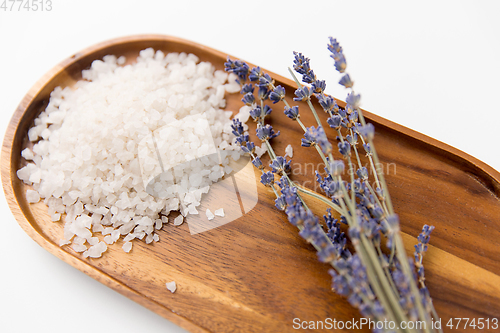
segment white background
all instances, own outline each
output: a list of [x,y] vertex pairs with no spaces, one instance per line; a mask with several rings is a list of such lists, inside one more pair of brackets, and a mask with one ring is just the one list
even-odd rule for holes
[[[319,77],[327,80],[329,92],[338,98],[345,99],[345,90],[333,86],[338,79],[326,50],[327,36],[337,37],[343,46],[348,62],[348,69],[362,98],[362,105],[365,109],[454,146],[482,160],[500,171],[500,161],[498,144],[500,115],[498,99],[500,88],[500,38],[499,1],[419,1],[418,5],[393,1],[252,1],[239,2],[233,1],[73,1],[53,0],[51,12],[0,11],[0,133],[2,137],[11,115],[24,95],[41,76],[62,60],[91,45],[115,37],[145,33],[158,33],[182,37],[220,50],[285,76],[292,60],[292,51],[297,50],[311,58],[313,68]],[[0,212],[3,236],[0,244],[1,262],[0,285],[0,332],[87,332],[90,328],[100,332],[183,332],[180,328],[104,286],[46,252],[27,236],[14,220],[4,198],[0,198]],[[95,319],[88,315],[96,305],[104,312]]]

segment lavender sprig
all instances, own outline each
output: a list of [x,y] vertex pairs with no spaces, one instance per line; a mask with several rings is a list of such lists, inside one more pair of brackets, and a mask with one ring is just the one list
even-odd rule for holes
[[[354,84],[346,70],[347,65],[342,49],[336,40],[330,39],[329,49],[335,62],[335,69],[344,74],[338,83],[351,90],[346,99],[347,104],[344,109],[338,107],[334,99],[325,93],[326,83],[318,79],[310,67],[309,59],[295,52],[294,68],[302,77],[302,82],[311,85],[303,87],[291,71],[298,86],[294,101],[305,101],[316,119],[318,127],[306,127],[300,119],[298,107],[289,105],[285,98],[284,87],[274,85],[274,81],[258,67],[251,70],[241,62],[228,60],[226,68],[242,77],[247,76],[251,82],[258,82],[258,99],[247,94],[254,91],[244,81],[240,81],[245,104],[261,104],[250,113],[257,123],[257,135],[267,147],[271,160],[271,172],[265,172],[261,160],[253,156],[246,132],[234,131],[238,135],[236,142],[246,151],[250,151],[253,164],[262,171],[262,182],[273,189],[276,196],[276,208],[285,211],[290,222],[300,230],[299,234],[316,248],[319,260],[332,264],[333,285],[339,294],[347,296],[350,303],[359,309],[362,315],[380,320],[387,319],[401,322],[410,319],[429,320],[428,312],[437,317],[427,290],[424,286],[415,295],[415,273],[406,259],[399,231],[399,221],[394,213],[383,175],[373,166],[379,162],[373,146],[374,126],[365,122],[360,107],[360,96],[352,90]],[[299,124],[304,131],[302,146],[315,148],[325,163],[327,176],[323,178],[317,172],[317,179],[329,200],[294,183],[289,177],[289,161],[275,154],[269,141],[276,136],[271,126],[265,123],[265,118],[272,110],[264,111],[266,99],[276,103],[283,102],[285,115]],[[351,254],[345,247],[347,238],[340,230],[338,221],[331,215],[331,211],[324,217],[327,227],[326,232],[307,206],[299,193],[310,195],[324,202],[340,214],[340,221],[349,227],[349,237],[355,249],[355,254]],[[327,124],[337,132],[339,141],[338,146],[340,153],[348,163],[350,178],[349,184],[341,179],[345,164],[333,158],[331,145],[327,138],[320,120],[311,102],[311,96],[315,96],[323,109],[329,116]],[[377,187],[373,189],[368,180],[368,170],[362,166],[357,147],[359,137],[374,172]],[[386,238],[387,247],[391,249],[390,257],[381,250],[381,234]],[[277,183],[282,191],[280,196],[276,190],[273,173],[281,178]],[[423,269],[420,262],[416,264],[423,277]],[[357,165],[350,159],[353,150]],[[429,240],[424,235],[420,244]],[[344,138],[343,130],[349,132]]]
[[[264,172],[261,167],[262,174],[261,181],[264,185],[271,187],[277,196],[276,205],[279,209],[285,209],[290,222],[298,227],[301,231],[299,234],[312,244],[317,249],[320,260],[325,262],[329,261],[332,266],[337,269],[337,260],[333,261],[333,257],[334,250],[339,248],[344,249],[345,241],[340,245],[333,245],[327,235],[317,223],[317,221],[309,210],[300,196],[297,192],[297,188],[284,172],[283,179],[280,183],[282,187],[282,195],[278,196],[274,187],[274,183],[269,173]],[[364,309],[362,312],[366,314],[373,313],[378,316],[373,319],[382,319],[380,310],[370,312],[366,309],[377,308],[378,303],[374,303],[372,293],[365,288],[369,296],[362,294],[360,296],[358,291],[354,294],[364,301],[353,303],[353,305],[359,305],[360,309]],[[266,143],[272,160],[271,166],[279,160],[269,143],[270,136],[264,136],[258,131],[264,127],[264,117],[259,117],[257,132],[262,141]],[[240,129],[235,131],[239,135],[236,142],[246,142],[246,134]],[[356,281],[355,276],[348,275],[344,277],[350,282],[351,286],[359,285]],[[252,70],[253,76],[252,80],[259,80],[258,75],[264,75],[260,70]],[[339,206],[333,205],[336,210],[340,210]],[[234,126],[238,127],[240,125],[235,121]],[[252,155],[253,161],[257,160]],[[260,166],[258,162],[254,162],[256,164]],[[357,298],[352,295],[352,299]],[[352,269],[354,272],[359,270]],[[352,290],[358,290],[353,287]],[[238,140],[241,136],[243,139]]]

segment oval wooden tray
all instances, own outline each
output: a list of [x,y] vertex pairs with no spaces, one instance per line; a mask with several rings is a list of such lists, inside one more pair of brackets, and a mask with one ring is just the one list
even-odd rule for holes
[[[144,35],[117,39],[96,45],[77,53],[48,72],[26,95],[13,115],[3,142],[1,165],[2,182],[9,205],[20,225],[43,248],[97,280],[192,332],[293,332],[293,318],[314,321],[330,318],[340,320],[359,319],[359,314],[342,298],[331,292],[327,266],[318,262],[313,248],[304,242],[282,214],[275,209],[273,197],[258,183],[258,202],[255,208],[237,220],[218,228],[195,235],[190,235],[186,223],[177,228],[167,224],[160,232],[160,242],[148,245],[141,241],[136,242],[130,255],[123,252],[119,242],[100,259],[85,259],[66,246],[57,246],[62,234],[62,223],[52,223],[43,203],[28,205],[25,196],[26,186],[17,178],[16,172],[23,163],[19,153],[27,143],[27,132],[37,114],[46,106],[50,92],[57,86],[73,85],[80,78],[82,69],[88,68],[92,61],[109,54],[135,59],[140,50],[150,47],[167,52],[190,52],[222,69],[227,54],[181,39],[156,35]],[[437,310],[444,323],[451,317],[487,318],[500,317],[500,174],[477,159],[433,139],[366,112],[366,116],[376,127],[376,143],[382,163],[388,168],[387,181],[396,209],[400,216],[404,240],[410,256],[423,223],[436,225],[425,261],[427,282]],[[276,107],[271,121],[282,133],[274,142],[278,152],[283,152],[287,144],[300,142],[301,129],[282,115],[281,107]],[[293,176],[299,183],[313,187],[312,166],[321,162],[310,150],[295,148],[293,162],[297,171]],[[241,94],[226,95],[228,110],[239,110]],[[274,79],[291,93],[295,85],[291,80],[270,73]],[[165,281],[177,281],[178,289],[173,295],[165,287]],[[302,118],[306,124],[313,124],[312,117],[304,114]],[[320,204],[313,204],[320,213],[324,208]]]

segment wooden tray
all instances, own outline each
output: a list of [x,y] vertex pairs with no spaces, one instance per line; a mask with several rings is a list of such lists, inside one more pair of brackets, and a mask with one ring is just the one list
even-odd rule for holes
[[[190,52],[222,69],[227,54],[190,42],[167,36],[145,35],[117,39],[91,47],[72,56],[46,74],[26,95],[13,115],[3,142],[1,165],[2,182],[9,205],[21,227],[43,248],[97,280],[192,332],[293,332],[293,318],[310,321],[331,319],[343,320],[360,319],[359,314],[343,299],[330,290],[328,266],[317,261],[315,251],[297,235],[297,231],[274,206],[273,196],[258,183],[258,202],[254,209],[242,217],[221,227],[192,236],[186,224],[177,228],[167,224],[160,232],[160,242],[148,245],[141,241],[135,242],[131,254],[124,253],[119,242],[99,259],[85,259],[66,246],[57,246],[62,234],[62,223],[52,223],[43,203],[28,205],[25,196],[26,186],[17,178],[16,172],[23,163],[19,153],[27,143],[27,132],[37,114],[46,106],[51,91],[57,86],[71,85],[81,78],[82,69],[88,68],[92,61],[109,54],[135,59],[140,50],[150,47],[167,52]],[[404,240],[410,256],[423,223],[436,225],[425,260],[427,283],[444,325],[451,317],[500,318],[500,174],[487,165],[464,153],[428,137],[366,112],[366,117],[376,126],[376,143],[382,163],[389,167],[388,186],[401,221]],[[275,107],[271,123],[283,133],[273,141],[278,152],[283,152],[287,144],[300,142],[301,129],[282,114],[282,107]],[[311,150],[295,148],[293,162],[301,171],[292,178],[314,189],[312,169],[304,167],[307,163],[317,165],[321,162]],[[226,95],[228,110],[238,110],[241,104],[239,94]],[[293,93],[294,83],[287,79],[270,73],[277,82]],[[177,281],[178,289],[173,295],[165,288],[165,281]],[[306,124],[313,125],[312,118],[303,112],[302,118]],[[312,203],[319,213],[325,209],[320,204]]]

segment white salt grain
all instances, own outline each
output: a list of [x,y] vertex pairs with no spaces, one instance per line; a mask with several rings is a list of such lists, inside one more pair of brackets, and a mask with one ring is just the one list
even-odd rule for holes
[[27,160],[33,160],[34,156],[33,152],[28,148],[25,148],[21,153],[22,157]]
[[262,146],[255,146],[255,153],[260,159],[267,151],[267,146],[264,144],[260,145]]
[[175,219],[174,217],[174,223],[173,221],[174,226],[178,226],[182,224],[184,220],[184,217],[182,215],[178,215]]
[[97,237],[91,237],[88,241],[89,244],[91,245],[95,245],[99,242],[99,238]]
[[61,247],[65,245],[71,244],[71,241],[63,239],[62,238],[59,242],[59,246]]
[[124,243],[122,247],[123,250],[127,253],[129,253],[132,248],[132,243],[128,241]]
[[74,243],[72,246],[72,249],[77,252],[82,252],[87,250],[87,247],[86,246],[82,244],[78,244]]
[[135,235],[131,233],[131,234],[126,235],[123,240],[124,242],[128,242],[134,239],[135,239]]
[[29,188],[26,192],[26,198],[29,203],[36,203],[40,201],[40,196],[38,192],[33,190],[29,190]]
[[293,157],[293,148],[291,144],[289,144],[285,149],[285,156],[287,156],[291,158]]
[[102,256],[102,253],[106,251],[107,250],[107,246],[104,242],[100,242],[95,245],[92,246],[86,250],[83,254],[84,257],[98,258]]
[[225,216],[223,208],[219,208],[221,209],[218,209],[214,211],[214,215],[217,216],[223,217]]
[[199,212],[197,210],[195,205],[193,204],[191,204],[188,206],[188,210],[189,214],[194,215],[199,214]]
[[114,242],[115,242],[111,236],[112,235],[109,235],[105,236],[103,240],[105,240],[103,241],[110,245],[114,244]]
[[174,293],[175,292],[177,288],[176,286],[176,282],[174,281],[170,282],[167,282],[166,284],[166,288],[172,293]]
[[215,216],[214,215],[208,208],[206,211],[206,215],[208,219],[209,220],[213,220]]

